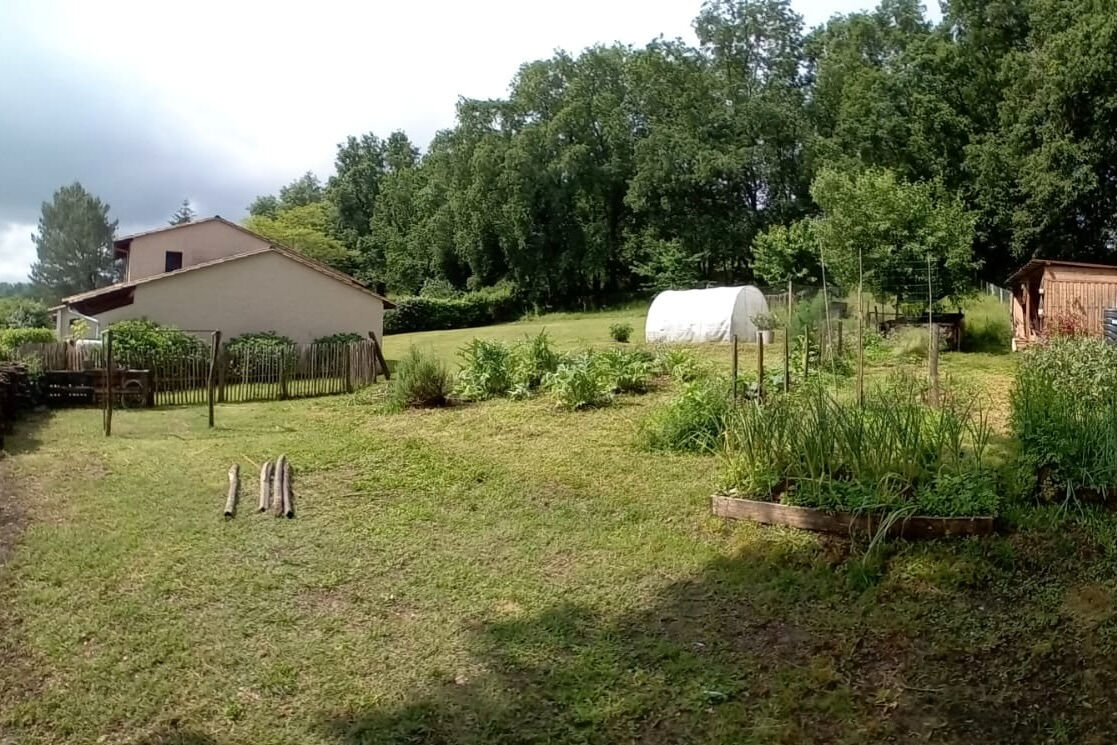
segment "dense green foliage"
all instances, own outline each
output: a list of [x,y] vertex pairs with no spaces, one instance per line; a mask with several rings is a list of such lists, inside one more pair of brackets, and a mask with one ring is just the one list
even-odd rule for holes
[[107,328],[112,332],[114,358],[127,365],[142,366],[165,360],[176,359],[193,355],[209,355],[206,346],[196,337],[174,327],[161,325],[148,319],[118,321]]
[[117,223],[108,219],[109,206],[85,190],[80,183],[76,182],[55,191],[51,202],[43,202],[37,231],[33,236],[38,258],[31,267],[30,277],[39,295],[52,300],[97,288],[111,283],[116,277],[112,243]]
[[1117,347],[1094,338],[1068,337],[1053,339],[1025,351],[1017,372],[1011,399],[1013,428],[1023,455],[1037,471],[1043,488],[1055,487],[1064,497],[1098,495],[1109,497],[1117,487]]
[[510,285],[504,283],[493,287],[449,297],[418,296],[395,299],[396,308],[386,311],[384,321],[384,333],[389,334],[433,330],[476,327],[513,320],[523,311],[523,305]]
[[610,376],[607,369],[592,352],[585,352],[566,359],[555,371],[547,376],[544,382],[559,409],[578,410],[609,405],[613,400],[615,380]]
[[446,366],[441,360],[412,346],[396,367],[392,380],[388,383],[388,408],[397,411],[407,408],[424,408],[445,406],[453,389],[453,378]]
[[993,476],[985,455],[991,431],[982,412],[972,401],[960,396],[947,396],[937,409],[923,403],[921,389],[911,380],[901,378],[868,391],[862,408],[849,398],[839,398],[819,386],[809,386],[795,393],[737,407],[729,416],[726,434],[726,486],[746,496],[832,510],[853,511],[884,509],[943,516],[997,514],[999,504]]
[[48,327],[51,323],[46,305],[39,301],[26,297],[9,296],[0,298],[0,328],[13,328]]
[[633,329],[632,325],[628,323],[616,323],[609,326],[610,335],[613,340],[619,343],[627,343],[631,336]]
[[649,414],[641,424],[638,439],[643,449],[654,450],[708,453],[716,450],[721,446],[727,418],[732,408],[729,382],[721,378],[704,377],[685,384],[680,393]]
[[354,332],[338,332],[333,334],[315,338],[313,344],[348,344],[360,342],[366,339],[360,333]]
[[24,344],[48,343],[57,341],[54,331],[50,328],[23,327],[19,328],[0,328],[0,350],[6,354],[16,350]]
[[660,38],[642,47],[598,46],[523,64],[503,99],[459,101],[455,127],[438,133],[421,154],[403,133],[352,136],[338,146],[334,172],[322,186],[312,174],[253,204],[253,215],[276,216],[301,205],[325,203],[330,220],[312,227],[322,241],[337,241],[351,255],[353,270],[370,285],[413,296],[433,277],[462,292],[511,281],[527,304],[576,305],[645,289],[746,281],[820,283],[823,252],[838,284],[849,290],[859,248],[873,287],[901,303],[925,289],[914,281],[931,255],[936,297],[956,296],[980,276],[1001,281],[1011,265],[1038,253],[1063,258],[1107,257],[1117,222],[1117,181],[1114,177],[1117,80],[1107,74],[1117,63],[1117,9],[1088,0],[946,1],[941,22],[930,23],[917,0],[886,0],[873,10],[838,16],[809,31],[785,0],[706,0],[695,21],[696,45]]

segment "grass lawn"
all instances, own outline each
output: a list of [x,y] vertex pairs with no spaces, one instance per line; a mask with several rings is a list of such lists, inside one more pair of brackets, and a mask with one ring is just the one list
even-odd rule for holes
[[[950,542],[892,543],[871,555],[854,542],[710,517],[707,498],[718,484],[716,457],[641,453],[631,444],[641,417],[672,394],[662,390],[590,412],[557,413],[548,400],[501,401],[393,415],[375,414],[367,395],[219,406],[216,430],[206,430],[204,407],[116,412],[113,439],[101,437],[99,411],[65,411],[26,420],[8,440],[0,499],[0,743],[681,743],[1072,743],[1111,742],[1117,723],[1111,692],[1117,682],[1117,623],[1113,611],[1117,521],[1102,512],[1016,509],[1009,516],[1013,529],[999,536]],[[562,345],[607,341],[610,322],[638,319],[638,313],[551,318],[487,329],[410,336],[448,355],[474,335],[517,337],[545,326]],[[259,462],[283,452],[295,465],[296,520],[256,515],[255,475]],[[942,365],[1003,403],[1011,356],[949,354]],[[242,508],[231,522],[222,519],[227,467],[242,464]],[[387,338],[389,357],[398,357],[401,337]],[[711,356],[727,365],[724,348]]]

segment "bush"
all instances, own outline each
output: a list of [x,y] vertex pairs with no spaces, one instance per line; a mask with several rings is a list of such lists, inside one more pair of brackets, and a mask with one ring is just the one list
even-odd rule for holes
[[366,340],[360,333],[354,332],[339,332],[333,334],[316,338],[313,342],[315,344],[332,345],[358,343]]
[[1117,348],[1097,338],[1063,337],[1049,340],[1024,351],[1016,373],[1011,399],[1011,422],[1023,456],[1029,466],[1036,470],[1040,481],[1049,482],[1067,496],[1108,496],[1117,486]]
[[836,398],[821,387],[813,386],[791,396],[774,396],[761,403],[748,403],[730,412],[726,432],[726,485],[741,494],[830,510],[854,511],[890,509],[930,515],[952,516],[997,514],[999,500],[991,471],[984,457],[990,434],[988,422],[973,402],[960,396],[945,395],[943,405],[934,409],[923,404],[924,389],[912,379],[899,378],[868,393],[861,409],[852,401]]
[[200,339],[173,326],[166,326],[144,319],[119,321],[110,325],[107,330],[112,330],[113,356],[120,364],[143,367],[175,359],[191,358],[210,355],[207,347]]
[[690,349],[676,347],[662,347],[656,350],[653,368],[655,372],[681,382],[688,382],[708,376],[710,372],[709,366],[700,361]]
[[584,353],[562,363],[557,370],[546,377],[544,385],[551,391],[559,408],[574,410],[610,405],[613,397],[613,383],[591,353]]
[[384,334],[391,334],[482,326],[514,320],[521,314],[523,306],[512,285],[504,283],[496,286],[447,298],[423,296],[398,298],[395,302],[396,308],[385,313]]
[[701,379],[687,384],[681,393],[664,405],[653,411],[641,424],[638,441],[643,448],[655,451],[710,452],[718,446],[725,429],[726,419],[732,408],[730,400],[730,388],[727,381],[716,379]]
[[615,323],[610,326],[609,331],[611,338],[618,343],[627,343],[630,339],[633,328],[632,324],[625,323]]
[[630,351],[614,348],[597,353],[594,357],[594,361],[607,381],[612,391],[616,393],[642,393],[648,390],[654,370],[654,356],[643,350]]
[[33,344],[50,343],[58,341],[53,330],[49,328],[6,328],[0,330],[0,349],[9,354],[17,350],[21,346],[27,344]]
[[225,352],[229,361],[229,370],[232,377],[241,381],[270,381],[275,380],[279,364],[283,364],[288,372],[293,371],[297,364],[296,355],[289,353],[295,343],[292,339],[272,331],[265,332],[248,332],[232,338],[225,346]]
[[562,356],[552,348],[549,337],[544,329],[537,335],[514,347],[512,357],[511,388],[509,392],[514,398],[525,398],[540,387],[548,374],[553,373],[562,361]]
[[50,323],[48,308],[42,303],[34,299],[22,297],[2,297],[0,301],[0,328],[14,329],[29,328],[44,328],[49,327]]
[[451,374],[443,363],[431,355],[426,355],[413,346],[397,366],[392,379],[388,385],[388,402],[391,409],[438,407],[447,405],[453,385]]

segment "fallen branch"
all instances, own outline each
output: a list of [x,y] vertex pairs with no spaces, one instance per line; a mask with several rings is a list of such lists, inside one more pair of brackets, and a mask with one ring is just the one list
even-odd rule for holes
[[260,492],[258,510],[261,513],[266,512],[268,508],[273,470],[274,464],[270,461],[266,461],[261,465],[260,476]]
[[227,518],[232,518],[234,514],[239,486],[239,465],[235,463],[229,468],[228,475],[229,484],[227,500],[225,505],[224,516]]

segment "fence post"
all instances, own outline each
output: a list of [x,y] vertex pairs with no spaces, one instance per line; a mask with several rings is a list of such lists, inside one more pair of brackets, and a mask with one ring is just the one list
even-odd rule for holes
[[731,338],[732,344],[731,369],[732,387],[732,399],[735,404],[738,398],[738,336],[734,333]]
[[221,337],[221,330],[213,331],[211,343],[211,354],[207,380],[208,425],[210,428],[214,427],[215,421],[215,413],[214,409],[217,366]]
[[381,366],[384,374],[385,380],[391,381],[390,371],[377,338],[374,332],[369,331],[369,336],[373,345],[373,353],[374,357],[373,364],[373,381],[376,382],[376,369],[379,364]]
[[762,399],[764,395],[764,341],[763,332],[758,331],[757,336],[758,373],[757,392],[757,398]]
[[287,370],[286,363],[287,349],[284,345],[281,349],[279,356],[279,399],[284,400],[288,398],[287,382]]
[[218,386],[217,403],[226,403],[226,384],[228,368],[228,358],[224,347],[219,344],[217,354],[217,384]]
[[809,353],[811,324],[807,323],[804,327],[804,339],[803,362],[803,376],[804,382],[807,380],[809,371]]
[[790,333],[792,325],[793,304],[792,299],[793,288],[791,279],[788,280],[787,304],[788,312],[784,330],[784,389],[785,393],[790,392]]
[[345,369],[345,389],[347,393],[352,393],[354,389],[353,383],[352,362],[353,343],[351,342],[345,345],[344,365]]
[[104,421],[104,432],[106,437],[111,436],[111,424],[113,408],[113,382],[112,382],[114,370],[112,343],[113,332],[109,329],[105,334],[105,398]]

